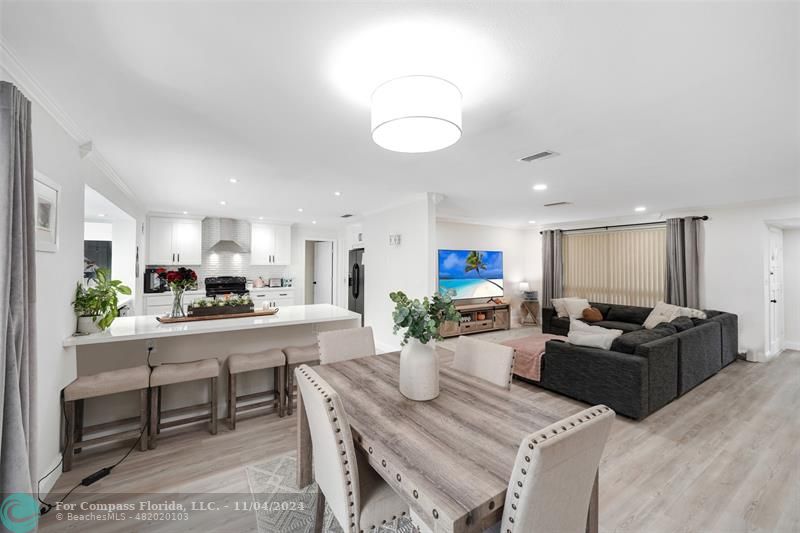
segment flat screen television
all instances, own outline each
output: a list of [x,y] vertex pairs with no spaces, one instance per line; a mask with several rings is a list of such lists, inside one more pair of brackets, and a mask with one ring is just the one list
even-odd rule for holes
[[489,298],[502,297],[504,293],[503,284],[503,255],[501,251],[461,250],[448,250],[440,249],[438,253],[438,291],[443,294],[448,293],[455,299]]

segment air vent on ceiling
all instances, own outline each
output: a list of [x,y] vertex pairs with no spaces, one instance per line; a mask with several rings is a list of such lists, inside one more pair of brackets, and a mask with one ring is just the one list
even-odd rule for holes
[[541,152],[530,155],[519,159],[520,162],[531,162],[553,157],[559,155],[558,153],[550,150],[546,150]]
[[552,207],[559,206],[572,205],[572,203],[570,202],[563,201],[559,202],[555,202],[546,204],[544,204],[544,207]]
[[340,216],[342,217],[340,218],[349,218],[353,216],[352,214],[344,214]]

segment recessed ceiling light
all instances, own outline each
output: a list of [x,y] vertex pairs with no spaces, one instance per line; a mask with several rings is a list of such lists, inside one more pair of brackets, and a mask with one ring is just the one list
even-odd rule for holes
[[239,181],[235,178],[229,178],[229,182],[233,184],[239,183],[237,182]]
[[184,215],[187,215],[188,213],[188,211],[182,211],[183,216]]
[[259,216],[258,219],[259,220],[263,220],[264,218],[263,216]]
[[534,224],[537,222],[534,220],[530,220],[529,219],[528,224]]
[[334,195],[338,197],[339,196],[341,196],[341,192],[337,191],[336,192],[335,190]]
[[225,206],[227,202],[224,200],[222,200],[218,203],[220,203],[220,205]]
[[102,218],[106,216],[105,214],[101,213],[97,215],[97,216]]
[[299,212],[303,212],[303,208],[298,208],[297,211]]
[[316,220],[312,220],[312,224],[316,224],[318,222]]
[[547,190],[548,186],[545,184],[536,184],[533,186],[533,190],[540,191],[542,191]]
[[642,206],[637,206],[639,207],[635,207],[635,211],[638,212],[642,212],[646,211],[646,207]]

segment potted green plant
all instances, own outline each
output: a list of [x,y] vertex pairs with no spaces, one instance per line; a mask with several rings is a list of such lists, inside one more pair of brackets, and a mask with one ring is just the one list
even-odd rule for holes
[[110,280],[110,272],[106,269],[97,269],[94,281],[89,286],[78,283],[76,289],[73,307],[77,316],[77,332],[84,334],[95,333],[107,329],[118,315],[118,294],[131,295],[131,289],[123,284],[120,280]]
[[411,400],[422,401],[435,399],[439,393],[439,360],[434,344],[436,340],[441,340],[440,327],[445,321],[458,321],[460,316],[449,294],[437,294],[429,298],[411,299],[401,291],[390,293],[390,298],[396,305],[393,313],[394,333],[404,330],[401,343],[403,347],[400,360],[400,392]]

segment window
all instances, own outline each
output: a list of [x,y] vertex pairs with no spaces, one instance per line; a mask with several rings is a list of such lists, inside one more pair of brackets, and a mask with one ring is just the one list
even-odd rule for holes
[[589,301],[642,306],[652,306],[664,297],[666,253],[666,228],[662,226],[641,228],[565,233],[563,238],[564,296],[586,297]]

